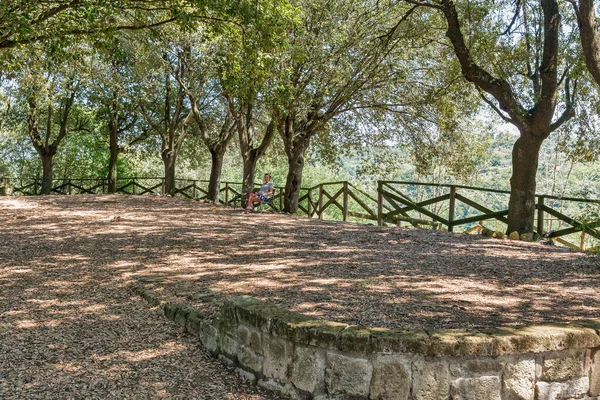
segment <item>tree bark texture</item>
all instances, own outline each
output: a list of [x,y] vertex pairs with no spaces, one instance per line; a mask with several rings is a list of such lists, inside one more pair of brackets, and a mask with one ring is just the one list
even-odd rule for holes
[[258,159],[256,152],[252,151],[243,158],[243,181],[242,192],[241,207],[246,207],[249,195],[254,189],[254,182],[255,178],[256,166]]
[[108,173],[108,193],[114,194],[117,190],[117,166],[118,156],[120,152],[118,144],[118,128],[115,121],[109,121],[110,141],[109,145],[110,151],[110,155]]
[[288,171],[284,195],[284,211],[295,215],[298,211],[300,190],[302,186],[302,176],[304,165],[305,165],[304,156],[307,146],[297,146],[288,158]]
[[52,191],[53,177],[53,154],[41,154],[43,172],[42,179],[42,185],[40,195],[50,195]]
[[509,204],[508,224],[507,233],[515,232],[524,233],[533,232],[534,228],[534,220],[536,205],[535,190],[536,192],[536,176],[538,167],[539,151],[544,139],[530,134],[522,134],[517,140],[514,145],[512,153],[512,161],[513,169],[510,181],[511,189]]
[[224,155],[225,153],[225,149],[219,149],[217,150],[210,150],[211,156],[211,171],[209,180],[207,200],[217,203],[219,202],[220,186]]
[[163,161],[164,165],[165,177],[165,195],[175,196],[176,180],[175,173],[176,159],[177,155],[173,152],[164,152],[162,156]]

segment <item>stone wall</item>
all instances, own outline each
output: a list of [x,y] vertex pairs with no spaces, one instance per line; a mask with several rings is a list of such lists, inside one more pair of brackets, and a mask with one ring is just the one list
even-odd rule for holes
[[167,316],[199,339],[209,351],[235,369],[242,376],[261,386],[293,399],[466,400],[525,400],[600,399],[600,321],[589,321],[559,326],[541,326],[513,329],[423,331],[360,327],[314,319],[284,310],[249,297],[236,297],[226,302],[219,317],[212,320],[204,318],[201,313],[178,304],[162,303],[148,292],[140,291],[141,295],[155,305],[161,304]]

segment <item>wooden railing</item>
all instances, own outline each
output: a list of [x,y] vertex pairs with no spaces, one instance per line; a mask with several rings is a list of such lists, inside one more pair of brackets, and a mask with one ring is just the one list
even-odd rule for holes
[[[54,180],[51,190],[51,194],[65,195],[76,194],[108,194],[108,180],[104,178],[68,178]],[[147,177],[127,177],[117,179],[117,186],[116,193],[138,195],[150,194],[165,195],[165,178]],[[174,194],[187,199],[204,200],[208,198],[208,180],[176,179]],[[0,178],[0,184],[6,183],[11,187],[13,195],[23,195],[27,196],[40,194],[42,183],[41,178]],[[220,186],[219,203],[240,207],[242,194],[242,184],[237,182],[231,182],[223,181]],[[274,208],[278,211],[283,210],[283,187],[275,187],[275,193],[273,201]]]
[[[467,229],[475,224],[489,221],[501,227],[497,230],[506,231],[508,210],[505,206],[508,202],[509,191],[459,185],[449,185],[429,183],[378,181],[378,222],[381,226],[386,223],[395,223],[406,221],[412,224],[426,222],[451,232],[460,227]],[[582,209],[581,205],[590,204],[600,205],[600,200],[542,195],[536,195],[536,231],[543,236],[554,239],[567,246],[575,248],[584,248],[586,234],[600,241],[600,219],[585,221],[564,214],[565,204],[572,203],[577,208]],[[578,245],[565,240],[564,237],[578,233],[582,238]],[[549,223],[557,222],[556,230]],[[545,218],[546,213],[553,218]]]
[[[314,218],[364,222],[375,222],[379,225],[391,224],[442,229],[452,232],[458,229],[468,230],[477,225],[491,224],[494,229],[501,231],[506,230],[508,212],[507,207],[510,191],[467,186],[399,181],[378,181],[376,197],[346,181],[319,184],[310,188],[302,188],[299,199],[299,213]],[[583,210],[583,205],[596,205],[600,211],[600,200],[542,195],[536,195],[536,231],[567,246],[585,249],[587,236],[600,240],[600,219],[584,220],[574,217],[573,209]],[[109,183],[103,178],[57,179],[51,190],[52,194],[98,194],[107,193]],[[144,177],[130,177],[117,179],[117,193],[138,195],[149,194],[165,194],[164,178]],[[193,200],[205,200],[208,195],[208,180],[176,179],[175,195]],[[40,194],[41,178],[0,178],[0,183],[10,186],[14,195],[31,195]],[[237,207],[241,205],[242,183],[221,181],[219,203]],[[283,211],[284,188],[277,185],[271,207],[276,211]],[[567,215],[566,209],[570,209],[572,216]],[[579,234],[579,241],[573,238]]]

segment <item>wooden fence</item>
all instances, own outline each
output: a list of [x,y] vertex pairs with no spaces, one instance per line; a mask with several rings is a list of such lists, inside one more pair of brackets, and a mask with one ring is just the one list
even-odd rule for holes
[[[469,228],[474,224],[489,221],[500,226],[499,230],[506,230],[508,210],[504,205],[508,204],[509,191],[458,185],[449,185],[429,183],[378,181],[378,224],[406,221],[412,223],[421,221],[432,223],[450,232],[459,227]],[[596,215],[594,220],[581,220],[565,214],[563,209],[576,209],[583,210],[583,205],[596,205],[600,210],[600,200],[542,195],[536,195],[536,222],[535,230],[546,237],[554,239],[564,245],[580,249],[584,248],[586,234],[600,241],[600,219]],[[567,241],[565,237],[577,234],[581,236],[578,244]],[[546,214],[552,217],[547,219]]]
[[[366,223],[408,225],[453,231],[472,229],[474,225],[491,224],[498,230],[505,230],[508,212],[506,206],[510,192],[503,190],[456,185],[399,181],[378,181],[376,197],[346,181],[323,183],[310,188],[302,188],[299,199],[299,213],[311,218],[349,220]],[[600,241],[600,218],[583,220],[573,216],[572,210],[583,210],[586,205],[596,206],[600,211],[600,200],[540,195],[536,195],[536,231],[569,247],[585,249],[588,236]],[[98,194],[107,193],[108,183],[105,178],[58,179],[51,190],[53,194]],[[164,178],[140,177],[118,178],[117,193],[138,195],[151,194],[160,195],[165,193]],[[176,196],[197,200],[208,199],[208,180],[177,179],[175,191]],[[14,195],[37,195],[41,187],[41,178],[0,178],[0,184],[8,184],[12,189]],[[239,207],[242,199],[242,184],[238,182],[221,182],[219,203]],[[276,211],[283,210],[284,187],[275,187],[275,194],[271,207]],[[579,240],[575,240],[575,235],[579,235]]]

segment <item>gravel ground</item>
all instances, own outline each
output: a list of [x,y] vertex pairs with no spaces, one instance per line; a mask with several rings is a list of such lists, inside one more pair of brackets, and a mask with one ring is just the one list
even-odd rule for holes
[[430,231],[400,229],[314,220],[269,213],[244,215],[238,210],[184,200],[153,196],[53,196],[49,197],[0,198],[0,398],[81,398],[82,392],[92,398],[145,398],[268,399],[241,384],[227,370],[207,357],[202,348],[125,289],[134,280],[174,301],[187,303],[209,312],[215,309],[210,300],[221,300],[231,295],[248,294],[305,314],[354,324],[425,329],[481,327],[549,323],[600,317],[600,258],[563,248]]

